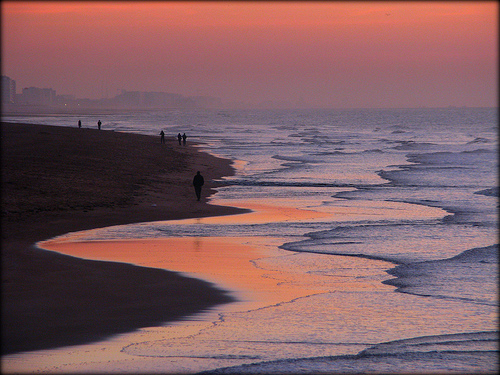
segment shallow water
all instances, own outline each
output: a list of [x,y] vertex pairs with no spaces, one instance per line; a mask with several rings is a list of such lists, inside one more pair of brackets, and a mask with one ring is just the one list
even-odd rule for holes
[[[191,322],[142,330],[135,336],[118,338],[116,354],[92,360],[73,361],[68,353],[45,357],[48,368],[55,370],[56,359],[69,364],[66,369],[88,370],[193,372],[248,365],[219,371],[250,372],[487,372],[497,370],[498,268],[498,209],[497,150],[498,123],[496,109],[455,109],[308,111],[208,111],[135,113],[101,116],[105,129],[158,135],[160,128],[170,135],[186,132],[189,140],[204,141],[203,150],[235,160],[236,173],[212,199],[213,203],[253,208],[256,213],[228,217],[119,226],[64,236],[60,241],[115,241],[176,239],[194,242],[242,243],[260,255],[250,260],[244,269],[261,272],[259,278],[273,284],[255,282],[256,287],[270,291],[278,285],[287,290],[296,290],[299,296],[272,293],[240,294],[245,301],[202,316]],[[78,119],[70,116],[29,118],[28,121],[65,126],[74,125]],[[239,291],[252,289],[249,285],[233,284],[214,275],[195,274]],[[96,122],[90,117],[82,120],[84,124]],[[173,268],[161,258],[161,267]],[[94,355],[97,347],[85,348]]]

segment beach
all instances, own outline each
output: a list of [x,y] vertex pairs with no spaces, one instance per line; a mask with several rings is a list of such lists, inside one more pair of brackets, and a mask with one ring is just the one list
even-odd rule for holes
[[[232,174],[231,161],[206,154],[191,146],[179,146],[172,135],[161,145],[160,136],[156,137],[103,130],[41,125],[2,123],[2,354],[44,349],[99,340],[109,335],[129,331],[156,323],[172,321],[215,305],[233,300],[225,292],[206,282],[163,270],[133,266],[120,263],[88,261],[38,249],[36,243],[65,233],[128,223],[234,214],[243,210],[207,204],[207,199],[217,186],[212,180]],[[201,170],[206,180],[201,201],[197,202],[191,182],[197,170]]]
[[[498,303],[497,122],[495,109],[399,110],[363,111],[172,111],[116,113],[101,117],[103,129],[60,129],[68,135],[55,152],[41,151],[18,178],[18,189],[14,189],[19,155],[29,155],[32,147],[12,144],[11,173],[4,174],[4,189],[11,188],[11,201],[4,205],[4,220],[11,218],[9,241],[26,241],[28,258],[17,278],[17,307],[26,324],[11,325],[11,337],[32,340],[26,332],[34,326],[43,345],[59,334],[59,346],[37,346],[42,349],[2,355],[2,373],[195,373],[199,372],[232,373],[448,373],[496,373],[498,368]],[[88,132],[86,149],[79,151],[80,159],[93,159],[89,173],[78,160],[59,163],[48,179],[38,172],[40,160],[71,157],[78,131]],[[8,117],[3,121],[53,125],[64,128],[77,123],[79,116]],[[201,202],[197,202],[191,182],[198,169],[206,178]],[[45,140],[53,127],[35,127],[34,143]],[[179,146],[174,135],[188,133],[188,147]],[[159,123],[167,135],[167,145],[160,144]],[[235,167],[223,173],[209,168],[214,159],[216,168]],[[97,326],[75,329],[89,318]],[[47,180],[55,181],[55,194],[46,186]],[[33,185],[33,203],[24,194]],[[35,282],[27,267],[42,275]],[[96,124],[90,115],[82,119],[84,124]],[[94,313],[93,298],[103,302]],[[10,262],[11,276],[20,262]],[[33,324],[28,317],[42,312]],[[162,202],[168,202],[159,214],[157,209]],[[168,168],[158,170],[167,159]],[[71,191],[61,182],[69,180]],[[208,195],[214,185],[217,194]],[[34,261],[42,258],[43,268]],[[4,284],[13,286],[4,275]]]

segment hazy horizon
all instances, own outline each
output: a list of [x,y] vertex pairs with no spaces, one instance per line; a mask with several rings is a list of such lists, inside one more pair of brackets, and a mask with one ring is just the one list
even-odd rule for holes
[[306,107],[345,108],[448,107],[496,107],[498,100],[498,2],[173,2],[23,2],[3,1],[2,6],[2,73],[17,81],[18,92],[25,87],[52,87],[59,94],[94,99],[116,96],[121,90],[169,92],[189,96],[215,96],[226,102],[243,102],[252,105],[268,101],[293,103]]

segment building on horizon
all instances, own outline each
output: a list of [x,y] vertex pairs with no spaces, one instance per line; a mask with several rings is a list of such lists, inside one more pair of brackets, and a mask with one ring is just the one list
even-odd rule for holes
[[16,99],[16,81],[7,76],[2,75],[1,78],[2,92],[1,90],[2,103],[7,104],[14,104]]
[[112,98],[100,99],[81,99],[77,98],[73,95],[56,95],[56,90],[51,88],[27,87],[22,89],[21,93],[16,93],[16,81],[6,76],[2,76],[2,101],[4,111],[22,112],[26,111],[31,112],[52,110],[105,109],[181,109],[210,108],[224,108],[221,98],[209,96],[184,96],[180,94],[164,92],[150,91],[133,91],[121,90],[121,93]]
[[56,95],[56,91],[51,88],[45,88],[29,87],[24,89],[23,87],[22,94],[19,98],[20,104],[49,106],[55,104]]

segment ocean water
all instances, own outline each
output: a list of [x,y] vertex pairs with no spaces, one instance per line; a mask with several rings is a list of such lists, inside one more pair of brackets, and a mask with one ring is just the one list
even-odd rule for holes
[[[171,340],[130,344],[123,352],[132,356],[163,358],[190,358],[198,364],[182,370],[204,369],[218,373],[354,373],[358,372],[411,373],[436,372],[485,373],[498,371],[498,112],[492,108],[448,108],[444,109],[286,110],[209,110],[134,112],[93,116],[3,117],[3,120],[74,127],[80,118],[84,127],[94,127],[99,118],[107,130],[157,135],[162,129],[173,139],[178,132],[188,134],[188,141],[202,142],[201,148],[213,154],[234,160],[237,174],[223,179],[225,184],[212,199],[213,203],[237,206],[247,201],[326,213],[324,218],[248,223],[222,223],[161,222],[112,227],[88,232],[86,240],[180,237],[250,237],[279,248],[283,255],[254,261],[256,267],[272,270],[293,270],[294,278],[285,281],[299,285],[314,283],[321,292],[302,298],[254,310],[235,311],[219,314],[217,322],[193,335],[179,335]],[[340,291],[335,287],[341,278],[360,283],[358,288]],[[362,283],[379,285],[369,289]]]

